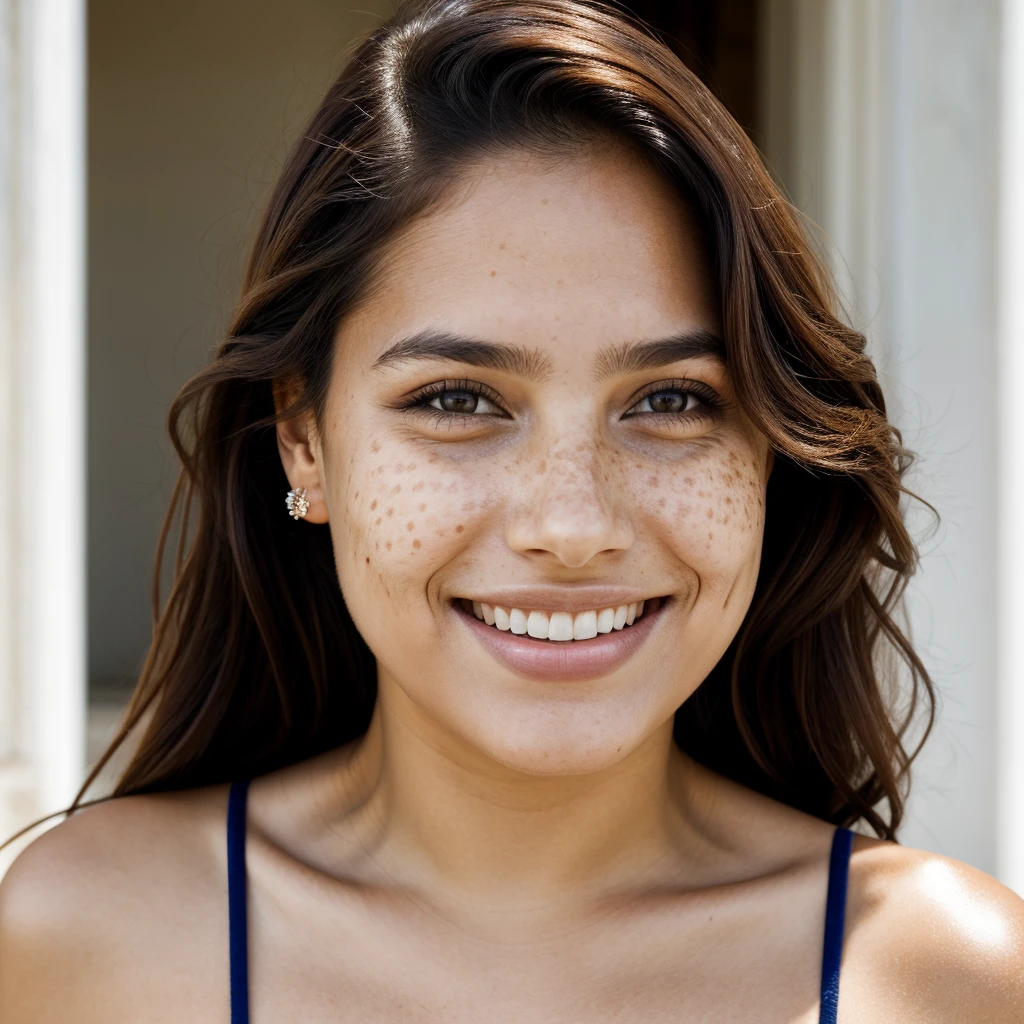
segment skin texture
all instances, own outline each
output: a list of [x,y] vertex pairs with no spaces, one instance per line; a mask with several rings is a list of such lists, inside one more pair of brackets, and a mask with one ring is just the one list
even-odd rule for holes
[[[561,163],[519,152],[469,168],[449,200],[396,238],[371,298],[341,323],[330,395],[320,424],[307,417],[280,425],[280,453],[292,487],[307,487],[311,513],[296,529],[331,529],[340,583],[355,621],[379,660],[379,701],[367,737],[345,748],[255,781],[250,795],[249,884],[253,1021],[816,1022],[830,826],[732,783],[686,758],[671,742],[672,714],[717,661],[740,625],[755,585],[771,452],[737,406],[725,363],[706,355],[627,372],[613,357],[622,346],[692,331],[721,331],[705,254],[687,211],[631,152],[609,147]],[[85,810],[33,844],[0,887],[0,1004],[5,1022],[227,1020],[227,933],[223,843],[224,787],[128,799]],[[1024,1016],[1024,903],[985,874],[945,858],[858,836],[852,857],[839,1015],[842,1024],[1020,1021]],[[525,678],[497,662],[466,625],[452,602],[512,586],[552,587],[549,611],[595,586],[635,587],[638,597],[670,597],[644,643],[622,667],[593,679],[552,682]],[[533,374],[436,359],[375,362],[400,339],[428,328],[521,347],[533,359]],[[493,401],[456,422],[403,408],[420,389],[447,380],[482,384]],[[643,394],[682,388],[692,381],[718,402],[710,412],[686,397],[687,419],[644,412]]]

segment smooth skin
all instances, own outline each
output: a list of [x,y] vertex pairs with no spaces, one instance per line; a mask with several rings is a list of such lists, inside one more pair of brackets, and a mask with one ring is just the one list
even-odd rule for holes
[[[746,613],[757,578],[771,450],[737,405],[726,364],[708,352],[639,368],[627,358],[645,341],[721,333],[706,252],[688,214],[658,177],[629,150],[612,145],[563,161],[516,152],[469,167],[448,202],[405,228],[368,299],[343,322],[322,430],[307,416],[280,425],[280,452],[291,486],[308,488],[311,513],[295,529],[330,527],[341,585],[357,625],[379,660],[379,701],[363,740],[253,782],[248,853],[253,1021],[601,1024],[607,1022],[815,1024],[831,825],[750,791],[694,763],[672,744],[672,715],[724,652]],[[0,1018],[7,1024],[228,1021],[228,973],[223,786],[198,791],[118,800],[83,811],[33,843],[0,886]],[[943,857],[860,836],[852,856],[839,1012],[840,1024],[1017,1024],[1024,1019],[1024,901],[980,871]],[[545,587],[551,611],[609,585],[670,599],[647,639],[624,666],[598,678],[557,682],[528,679],[498,662],[468,626],[456,601],[495,591]],[[497,363],[464,346],[461,359],[384,354],[424,330],[514,348]]]

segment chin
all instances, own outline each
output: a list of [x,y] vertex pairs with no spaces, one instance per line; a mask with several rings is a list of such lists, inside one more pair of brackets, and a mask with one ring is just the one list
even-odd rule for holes
[[630,756],[661,724],[648,721],[631,721],[621,708],[611,712],[585,706],[573,708],[547,706],[532,713],[504,716],[498,721],[476,724],[467,731],[465,722],[459,730],[484,756],[510,770],[536,776],[561,776],[588,775],[610,769]]

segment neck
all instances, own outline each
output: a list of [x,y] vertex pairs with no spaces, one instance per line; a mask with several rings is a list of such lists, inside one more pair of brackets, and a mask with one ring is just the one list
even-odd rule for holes
[[707,774],[676,749],[670,720],[623,759],[606,768],[583,775],[535,775],[507,768],[453,736],[411,703],[398,688],[384,683],[369,731],[354,752],[348,776],[360,779],[359,828],[373,837],[374,859],[393,877],[403,877],[418,887],[440,890],[459,901],[491,907],[532,905],[550,907],[659,881],[670,867],[679,882],[677,864],[702,859],[695,854],[709,845],[700,825],[710,792]]

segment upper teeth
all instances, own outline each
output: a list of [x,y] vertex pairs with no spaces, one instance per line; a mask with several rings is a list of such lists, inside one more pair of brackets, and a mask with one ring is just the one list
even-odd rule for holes
[[566,612],[548,612],[537,610],[508,609],[475,601],[471,605],[476,618],[505,631],[511,630],[514,634],[526,634],[534,638],[562,641],[591,639],[601,633],[608,633],[632,624],[643,613],[644,601],[596,610],[589,610],[573,614]]

